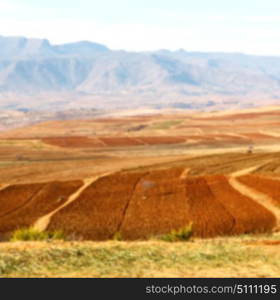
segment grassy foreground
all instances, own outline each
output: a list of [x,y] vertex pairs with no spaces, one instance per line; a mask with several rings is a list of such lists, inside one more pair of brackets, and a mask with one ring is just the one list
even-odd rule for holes
[[46,242],[13,242],[0,244],[0,277],[280,277],[280,234],[273,235],[249,236],[211,239],[203,240],[197,239],[187,242],[178,242],[172,243],[161,241],[127,242],[110,241],[106,242],[64,242],[60,241]]

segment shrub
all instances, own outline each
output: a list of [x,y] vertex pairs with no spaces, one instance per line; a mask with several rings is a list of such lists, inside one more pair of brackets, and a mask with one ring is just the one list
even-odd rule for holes
[[31,227],[29,228],[22,228],[14,231],[11,236],[10,241],[38,241],[57,240],[65,240],[65,236],[63,232],[61,230],[57,230],[52,232],[45,231],[41,232]]
[[193,230],[192,229],[192,223],[191,223],[186,226],[178,230],[172,230],[170,233],[160,236],[160,239],[166,241],[170,242],[183,241],[187,241],[191,238]]

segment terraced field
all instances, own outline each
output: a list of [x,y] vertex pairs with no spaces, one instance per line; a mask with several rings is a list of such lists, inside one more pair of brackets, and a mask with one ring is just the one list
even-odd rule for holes
[[[244,175],[244,173],[254,171],[256,167],[247,168],[228,175],[190,175],[191,168],[187,168],[187,162],[180,162],[180,167],[158,165],[101,175],[94,180],[88,181],[86,186],[81,181],[53,182],[41,184],[12,185],[0,190],[0,201],[3,208],[0,224],[0,232],[3,238],[7,237],[14,229],[29,226],[33,226],[41,230],[63,230],[68,236],[76,239],[97,240],[103,240],[112,239],[115,234],[120,234],[126,240],[146,239],[164,234],[192,223],[194,236],[203,238],[251,233],[262,233],[276,231],[280,216],[275,213],[273,207],[259,201],[242,191],[232,183],[233,178],[254,189],[261,185],[262,177],[258,177],[258,185],[255,184],[254,175]],[[271,194],[269,188],[261,190],[272,199],[277,206],[278,193]],[[271,182],[275,190],[280,188],[280,180],[270,180],[264,177],[264,183]],[[43,220],[47,218],[44,227],[40,226],[39,220]]]
[[279,229],[280,219],[280,159],[279,124],[280,108],[275,110],[222,113],[203,113],[163,115],[48,122],[2,133],[0,138],[0,234],[2,239],[7,238],[11,232],[18,228],[32,226],[39,230],[63,230],[71,239],[108,240],[119,234],[125,240],[146,239],[168,233],[192,223],[194,236],[203,238],[254,233],[270,233]]

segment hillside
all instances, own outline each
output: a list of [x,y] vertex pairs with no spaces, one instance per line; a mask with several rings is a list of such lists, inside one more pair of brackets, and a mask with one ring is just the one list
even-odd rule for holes
[[[280,185],[280,161],[279,126],[280,106],[242,110],[211,112],[177,112],[131,115],[90,116],[90,111],[86,119],[76,119],[69,113],[72,119],[51,121],[46,118],[44,122],[6,131],[0,134],[0,239],[1,243],[0,276],[113,276],[133,276],[138,277],[153,276],[230,276],[241,277],[248,276],[269,277],[279,275]],[[48,238],[47,242],[19,242],[25,239],[36,239],[31,234],[46,236],[51,233],[60,232],[65,241],[55,241]],[[15,231],[25,233],[14,240]],[[165,241],[175,236],[178,240],[174,243]],[[23,119],[24,112],[18,112]],[[61,264],[61,254],[65,258]]]

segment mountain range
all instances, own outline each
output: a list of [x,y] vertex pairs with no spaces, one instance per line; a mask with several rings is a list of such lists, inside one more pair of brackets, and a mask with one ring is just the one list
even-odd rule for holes
[[112,50],[103,45],[87,41],[57,45],[52,45],[47,39],[31,39],[23,37],[0,37],[0,110],[54,110],[84,108],[103,109],[148,107],[155,108],[163,108],[167,107],[189,109],[217,109],[250,107],[263,104],[280,104],[280,57],[259,56],[247,55],[239,53],[214,53],[192,52],[181,49],[176,51],[162,50],[150,52],[130,52],[122,50]]

